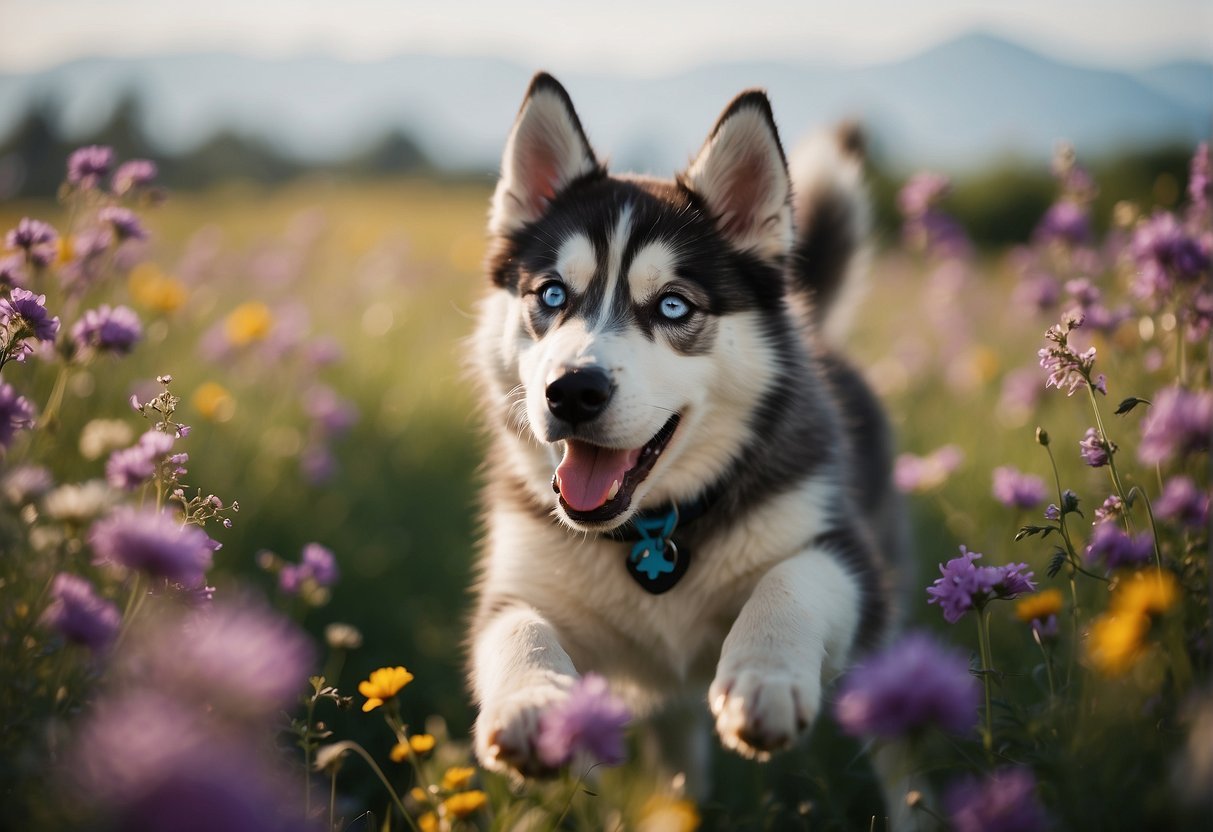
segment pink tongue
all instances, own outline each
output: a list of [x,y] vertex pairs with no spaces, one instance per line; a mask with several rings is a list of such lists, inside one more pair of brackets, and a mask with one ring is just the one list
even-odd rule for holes
[[573,440],[567,440],[564,458],[555,472],[562,497],[569,507],[577,511],[586,512],[599,508],[608,501],[608,495],[613,484],[617,480],[622,484],[626,472],[635,466],[640,454],[640,450],[621,450],[604,448]]

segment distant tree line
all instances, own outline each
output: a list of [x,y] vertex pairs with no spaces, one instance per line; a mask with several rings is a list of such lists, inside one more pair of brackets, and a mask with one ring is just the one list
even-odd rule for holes
[[[181,155],[168,155],[150,142],[141,126],[143,122],[138,101],[130,95],[118,103],[105,123],[87,136],[67,137],[61,132],[53,103],[45,100],[34,103],[0,144],[0,199],[51,197],[62,180],[64,162],[71,150],[88,143],[112,146],[120,158],[151,158],[159,165],[161,183],[174,190],[199,189],[225,180],[240,179],[271,184],[318,172],[355,179],[399,175],[440,175],[415,138],[400,130],[386,133],[366,149],[340,161],[320,165],[295,159],[261,138],[222,130],[194,149]],[[1010,158],[956,177],[946,208],[963,223],[977,246],[992,247],[1026,240],[1056,194],[1056,184],[1046,163]],[[1186,188],[1187,165],[1194,148],[1175,146],[1127,151],[1108,158],[1084,158],[1082,147],[1076,148],[1082,162],[1094,176],[1101,190],[1094,207],[1096,225],[1106,229],[1117,200],[1130,200],[1147,212],[1154,207],[1173,208]],[[911,171],[895,170],[883,162],[878,148],[871,163],[870,186],[878,232],[887,240],[896,235],[900,224],[895,194]],[[485,171],[467,171],[482,179]]]
[[417,142],[403,131],[388,131],[366,149],[340,161],[321,165],[293,158],[263,139],[227,130],[217,132],[199,146],[183,154],[169,155],[154,145],[141,127],[143,121],[140,105],[132,95],[120,100],[104,124],[85,136],[65,136],[60,128],[55,106],[48,100],[36,101],[0,142],[0,198],[53,196],[64,176],[64,161],[72,150],[83,145],[99,144],[113,147],[119,159],[146,158],[156,161],[160,172],[158,180],[171,189],[197,189],[222,180],[241,179],[267,183],[280,183],[317,170],[353,177],[433,173],[434,167]]

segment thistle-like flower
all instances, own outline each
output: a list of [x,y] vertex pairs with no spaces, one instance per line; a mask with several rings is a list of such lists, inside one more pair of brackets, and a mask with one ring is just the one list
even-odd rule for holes
[[926,589],[929,596],[928,603],[940,605],[947,623],[956,623],[970,609],[981,610],[989,600],[1015,598],[1019,595],[1036,589],[1032,572],[1027,570],[1027,564],[1009,564],[998,567],[979,567],[973,562],[982,557],[980,553],[970,552],[963,544],[960,548],[960,556],[940,565],[941,577]]

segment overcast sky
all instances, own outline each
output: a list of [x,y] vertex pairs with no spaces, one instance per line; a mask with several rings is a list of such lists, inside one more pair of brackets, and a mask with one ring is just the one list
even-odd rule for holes
[[1054,54],[1066,54],[1083,62],[1126,65],[1183,57],[1213,58],[1213,0],[867,0],[779,2],[775,0],[602,0],[592,3],[575,0],[450,0],[187,0],[0,0],[0,72],[38,69],[83,56],[222,50],[265,56],[320,51],[352,59],[373,59],[401,51],[502,56],[529,66],[652,74],[717,60],[755,57],[864,63],[900,57],[958,33],[979,27],[1010,35]]

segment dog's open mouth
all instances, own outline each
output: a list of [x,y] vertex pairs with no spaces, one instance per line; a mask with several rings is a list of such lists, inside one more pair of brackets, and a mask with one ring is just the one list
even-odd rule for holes
[[564,456],[553,477],[552,486],[559,495],[560,503],[570,518],[578,522],[597,523],[609,521],[625,511],[629,505],[635,488],[645,479],[674,434],[681,417],[676,413],[662,427],[653,438],[640,448],[632,449],[607,448],[576,439],[565,440]]

